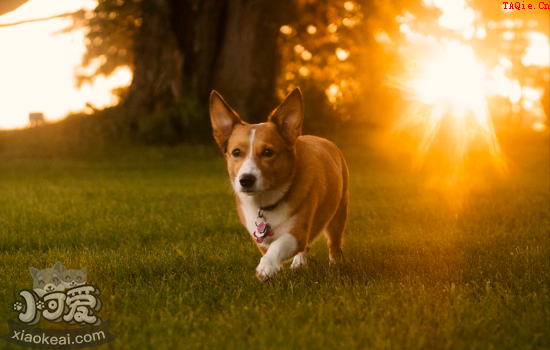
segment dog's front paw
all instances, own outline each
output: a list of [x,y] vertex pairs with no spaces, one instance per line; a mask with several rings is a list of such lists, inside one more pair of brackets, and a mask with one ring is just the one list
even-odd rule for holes
[[279,269],[279,267],[268,264],[267,264],[262,261],[258,266],[256,269],[256,276],[259,280],[264,282],[275,276]]
[[307,263],[307,258],[305,254],[306,253],[301,252],[303,253],[298,253],[293,259],[293,261],[290,267],[292,268],[290,269],[297,269],[306,267]]

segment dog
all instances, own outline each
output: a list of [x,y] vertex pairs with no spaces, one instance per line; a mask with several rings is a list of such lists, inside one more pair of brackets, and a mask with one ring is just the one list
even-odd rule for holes
[[306,266],[308,250],[313,241],[322,233],[327,237],[330,263],[338,263],[343,261],[342,248],[343,238],[347,217],[349,176],[346,162],[340,150],[328,140],[313,136],[300,136],[304,115],[304,105],[301,90],[296,87],[270,115],[266,123],[252,124],[245,123],[216,91],[212,91],[209,106],[214,138],[224,155],[231,184],[234,189],[239,218],[263,255],[256,269],[256,277],[263,282],[270,279],[281,269],[284,262],[293,259],[291,269]]

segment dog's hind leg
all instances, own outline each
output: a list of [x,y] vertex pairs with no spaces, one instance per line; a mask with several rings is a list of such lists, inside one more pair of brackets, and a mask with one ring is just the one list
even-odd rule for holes
[[343,262],[343,252],[342,254],[343,236],[344,232],[347,218],[347,214],[348,198],[347,192],[345,192],[343,197],[337,210],[335,214],[328,225],[325,230],[325,234],[327,238],[327,242],[329,250],[329,258],[331,264]]

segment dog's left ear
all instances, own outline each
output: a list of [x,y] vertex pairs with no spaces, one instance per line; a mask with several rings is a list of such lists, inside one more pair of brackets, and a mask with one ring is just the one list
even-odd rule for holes
[[219,93],[213,90],[210,99],[210,114],[214,137],[221,150],[225,153],[228,141],[233,131],[234,127],[238,124],[244,124],[238,115],[224,100]]
[[281,135],[287,144],[294,145],[297,138],[301,134],[302,124],[304,116],[304,106],[302,94],[299,88],[296,88],[289,94],[281,104],[274,110],[269,118],[269,122],[273,122],[277,127]]

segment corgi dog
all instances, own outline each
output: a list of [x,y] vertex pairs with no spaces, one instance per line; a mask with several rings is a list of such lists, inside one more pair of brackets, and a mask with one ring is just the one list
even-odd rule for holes
[[245,123],[215,90],[210,97],[210,114],[214,137],[224,155],[231,184],[234,190],[240,220],[263,255],[256,269],[256,277],[263,282],[272,277],[281,269],[284,262],[293,259],[291,268],[305,267],[307,260],[306,255],[312,242],[322,233],[327,237],[331,264],[341,262],[343,258],[342,253],[343,235],[347,218],[348,196],[348,170],[344,157],[338,148],[328,140],[313,136],[300,136],[304,114],[304,105],[301,91],[296,87],[271,114],[266,123],[252,124]]

